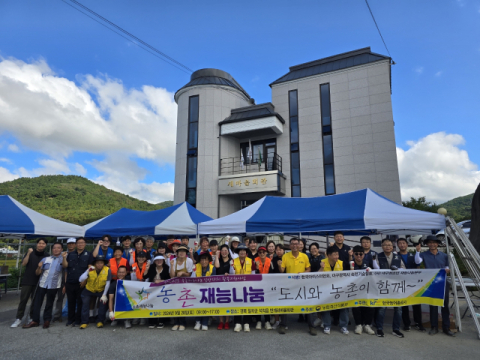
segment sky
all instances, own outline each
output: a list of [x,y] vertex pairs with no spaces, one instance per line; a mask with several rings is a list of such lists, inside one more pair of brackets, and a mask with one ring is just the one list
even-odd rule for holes
[[[68,0],[28,1],[5,0],[0,2],[0,143],[0,182],[48,174],[78,174],[107,187],[153,203],[173,199],[176,116],[175,92],[189,81],[188,73],[153,55],[76,10]],[[369,0],[370,5],[395,64],[392,68],[392,100],[402,196],[403,200],[421,196],[438,203],[474,192],[480,181],[479,102],[480,62],[480,0],[398,1]],[[270,83],[288,72],[290,66],[369,46],[373,52],[388,55],[364,0],[308,1],[165,1],[81,0],[83,4],[191,69],[218,68],[229,72],[258,103],[271,101]]]

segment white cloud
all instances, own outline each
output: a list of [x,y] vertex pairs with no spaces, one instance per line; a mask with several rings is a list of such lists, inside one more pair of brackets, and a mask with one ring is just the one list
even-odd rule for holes
[[20,151],[19,147],[15,144],[9,144],[8,147],[8,151],[16,153],[20,152]]
[[74,168],[75,166],[75,172],[80,175],[85,176],[87,172],[87,171],[84,166],[78,163],[75,163]]
[[440,77],[443,73],[443,71],[439,71],[435,73],[436,78],[437,77]]
[[11,164],[12,162],[10,159],[6,158],[0,158],[0,162],[5,162],[3,163]]
[[416,73],[421,74],[423,73],[424,69],[424,67],[420,66],[416,68],[415,71]]
[[4,182],[14,180],[18,178],[19,178],[19,176],[15,174],[12,174],[8,169],[1,167],[0,168],[0,182]]
[[411,197],[426,196],[427,200],[441,203],[456,197],[473,193],[480,182],[480,172],[477,165],[470,160],[467,152],[459,147],[465,144],[464,138],[457,134],[447,134],[443,132],[439,132],[427,136],[416,141],[409,141],[407,151],[397,147],[397,155],[399,167],[402,199],[407,200]]

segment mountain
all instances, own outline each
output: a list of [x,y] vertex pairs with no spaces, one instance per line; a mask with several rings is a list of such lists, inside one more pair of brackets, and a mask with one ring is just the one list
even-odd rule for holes
[[104,217],[122,208],[127,208],[137,210],[156,210],[165,208],[173,205],[173,201],[167,201],[157,204],[152,204],[106,188],[80,176],[49,175],[32,178],[21,178],[8,182],[0,183],[0,195],[9,195],[24,205],[45,215],[64,221],[80,225],[89,223]]
[[457,221],[459,221],[467,219],[471,219],[471,206],[474,193],[460,197],[455,198],[444,203],[439,205],[439,207],[444,207],[447,211],[447,215],[451,216]]

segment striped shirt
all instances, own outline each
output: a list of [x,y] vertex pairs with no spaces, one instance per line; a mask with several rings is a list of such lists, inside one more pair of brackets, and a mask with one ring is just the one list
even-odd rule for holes
[[42,269],[42,274],[39,281],[39,286],[43,288],[50,289],[57,289],[61,287],[62,283],[62,266],[63,258],[61,255],[56,257],[52,256],[45,258],[43,262]]

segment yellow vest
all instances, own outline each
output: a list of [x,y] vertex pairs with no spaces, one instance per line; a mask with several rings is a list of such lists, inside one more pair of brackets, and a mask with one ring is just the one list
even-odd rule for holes
[[234,264],[235,274],[251,274],[252,272],[252,261],[250,258],[246,257],[245,260],[243,267],[242,267],[240,262],[240,258],[235,258],[234,260]]
[[328,258],[322,260],[321,261],[325,263],[324,271],[343,271],[343,262],[340,260],[338,260],[335,264],[334,269],[332,269],[330,264],[328,260]]
[[[196,266],[196,277],[202,277],[202,267],[200,263],[197,263]],[[213,269],[213,265],[209,264],[209,268],[205,276],[211,276]]]
[[93,293],[96,293],[103,292],[105,288],[108,276],[108,271],[109,271],[108,267],[104,266],[100,272],[101,273],[97,274],[96,270],[91,271],[88,273],[88,277],[86,287],[86,289]]

